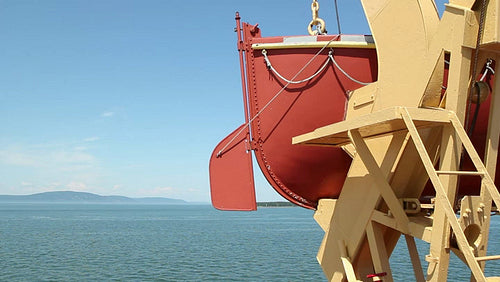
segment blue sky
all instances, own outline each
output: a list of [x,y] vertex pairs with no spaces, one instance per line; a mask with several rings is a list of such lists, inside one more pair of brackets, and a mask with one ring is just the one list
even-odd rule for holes
[[[1,0],[0,8],[0,194],[24,194],[60,190],[86,191],[106,195],[116,194],[135,197],[159,196],[209,202],[208,161],[213,148],[219,141],[244,121],[234,20],[234,12],[239,10],[242,20],[259,24],[265,36],[304,34],[311,18],[310,1],[261,0],[245,1],[75,0]],[[359,3],[352,0],[338,0],[343,33],[370,34]],[[337,28],[332,1],[320,1],[319,16],[325,20],[330,33],[336,33]],[[257,198],[261,201],[281,199],[257,173]]]

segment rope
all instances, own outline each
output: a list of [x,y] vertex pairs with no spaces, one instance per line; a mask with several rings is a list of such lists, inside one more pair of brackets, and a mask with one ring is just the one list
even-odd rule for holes
[[272,65],[267,55],[267,51],[263,48],[262,53],[267,66],[273,73],[284,81],[290,84],[298,84],[309,81],[315,77],[324,70],[327,66],[330,59],[328,57],[322,67],[315,73],[309,77],[299,81],[288,80],[277,71]]
[[335,67],[341,71],[345,76],[354,82],[359,84],[362,85],[368,85],[371,83],[362,82],[354,78],[345,71],[336,61],[333,56],[333,50],[330,51],[327,59],[321,68],[315,73],[309,77],[302,80],[296,81],[287,79],[282,75],[273,67],[271,62],[267,55],[267,51],[263,48],[262,53],[264,55],[264,59],[268,68],[269,69],[277,76],[281,79],[289,84],[297,84],[309,81],[321,73],[326,67],[329,61],[331,60]]
[[328,55],[330,59],[337,68],[348,78],[354,82],[359,84],[362,85],[366,85],[364,86],[371,84],[371,83],[362,82],[356,79],[355,79],[351,76],[344,70],[343,70],[335,60],[333,57],[333,51],[330,51],[329,55]]
[[485,70],[482,76],[479,81],[484,81],[489,70],[493,75],[495,74],[495,70],[491,67],[491,65],[493,62],[493,60],[492,59],[488,59],[486,64],[485,66]]
[[[245,129],[248,126],[271,104],[291,83],[286,83],[275,95],[272,99],[271,99],[263,106],[261,110],[257,112],[255,116],[250,119],[241,130],[237,132],[233,138],[217,153],[217,157],[220,157],[223,152]],[[329,44],[339,38],[337,37],[339,36],[335,36],[322,47],[304,66],[292,77],[292,81],[302,73],[316,58]]]

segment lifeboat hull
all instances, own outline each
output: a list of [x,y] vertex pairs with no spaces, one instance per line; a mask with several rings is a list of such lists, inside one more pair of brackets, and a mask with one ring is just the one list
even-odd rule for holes
[[[349,92],[363,86],[345,76],[329,59],[330,54],[344,71],[359,81],[371,82],[376,80],[377,74],[376,52],[368,36],[350,36],[348,41],[339,36],[275,37],[261,38],[259,28],[243,23],[243,41],[246,81],[248,91],[245,105],[248,112],[251,132],[250,144],[260,169],[273,188],[286,199],[302,207],[314,209],[321,198],[336,198],[340,193],[352,159],[341,148],[323,147],[295,146],[291,144],[292,137],[326,125],[344,120]],[[344,46],[347,42],[354,42],[359,48]],[[218,188],[211,183],[212,194],[217,193]],[[308,80],[300,83],[287,83],[291,80],[296,81]],[[322,48],[330,42],[332,47]],[[269,62],[274,70],[270,69]],[[264,59],[266,54],[268,62]]]

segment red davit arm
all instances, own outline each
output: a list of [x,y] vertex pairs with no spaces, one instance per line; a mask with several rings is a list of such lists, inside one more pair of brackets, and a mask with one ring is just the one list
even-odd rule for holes
[[212,154],[209,167],[210,173],[210,181],[212,205],[216,208],[222,210],[238,210],[247,211],[256,210],[256,203],[252,159],[250,145],[251,136],[250,134],[247,90],[246,85],[244,61],[244,52],[239,12],[237,12],[235,17],[237,26],[236,30],[238,37],[237,45],[239,53],[240,67],[245,116],[245,124],[242,125],[225,138],[217,145]]

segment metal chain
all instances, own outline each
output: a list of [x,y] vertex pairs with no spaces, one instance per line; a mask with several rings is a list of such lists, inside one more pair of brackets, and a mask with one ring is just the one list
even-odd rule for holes
[[[325,21],[318,16],[319,6],[319,2],[318,4],[317,0],[313,0],[311,5],[312,17],[312,21],[309,23],[308,28],[308,33],[311,35],[317,35],[326,34],[326,32],[327,34]],[[316,30],[312,30],[314,26],[316,26]]]

